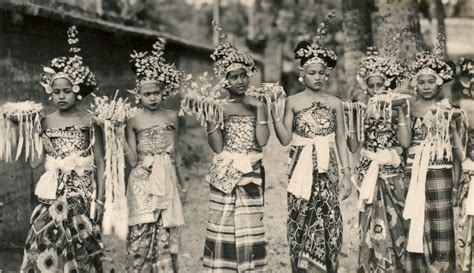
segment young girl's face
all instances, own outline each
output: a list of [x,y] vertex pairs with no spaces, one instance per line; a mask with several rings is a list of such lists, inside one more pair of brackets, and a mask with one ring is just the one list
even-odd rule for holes
[[249,85],[249,81],[250,81],[247,71],[242,68],[236,69],[238,70],[228,72],[226,78],[229,84],[229,86],[228,91],[233,94],[236,95],[244,95]]
[[439,87],[436,83],[436,78],[434,75],[428,74],[422,74],[418,76],[417,81],[417,86],[416,91],[418,95],[422,98],[426,100],[430,100],[435,98],[440,92],[441,89]]
[[68,79],[62,78],[57,78],[52,83],[52,102],[58,109],[63,110],[68,110],[76,104],[77,100],[77,96],[72,90],[73,85]]
[[385,82],[383,78],[380,76],[370,76],[367,80],[367,92],[370,97],[372,97],[376,94],[380,94],[381,93],[386,92],[386,88],[384,82]]
[[161,85],[157,83],[146,83],[140,86],[140,98],[141,102],[145,108],[152,110],[159,108],[159,106],[163,100],[162,89]]
[[325,85],[326,81],[326,67],[325,65],[320,63],[315,63],[317,64],[310,64],[305,68],[303,77],[305,86],[314,91],[318,91]]

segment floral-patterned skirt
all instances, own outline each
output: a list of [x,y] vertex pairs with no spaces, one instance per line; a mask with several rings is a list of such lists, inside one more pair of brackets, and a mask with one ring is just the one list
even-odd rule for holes
[[178,271],[177,256],[179,245],[179,232],[178,227],[164,229],[161,216],[157,221],[150,223],[137,224],[129,227],[129,233],[127,243],[127,272],[155,272],[172,273]]
[[403,212],[405,197],[404,181],[400,175],[396,174],[389,177],[379,177],[377,183],[372,204],[365,204],[365,209],[359,215],[359,231],[360,239],[358,272],[404,272],[405,268],[406,241],[405,232],[407,227],[406,222],[403,217]]
[[[289,211],[288,222],[288,238],[292,268],[292,272],[300,272],[301,269],[311,270],[313,268],[329,272],[337,272],[339,255],[342,245],[342,236],[343,224],[338,199],[338,195],[334,193],[334,189],[331,189],[329,179],[322,174],[318,179],[317,183],[313,183],[313,193],[309,201],[296,197],[292,194],[288,192],[288,207]],[[319,192],[314,186],[318,184]]]
[[[338,266],[339,256],[342,246],[342,242],[343,222],[339,202],[339,192],[338,167],[335,149],[331,148],[330,153],[330,165],[327,173],[318,173],[317,168],[317,162],[314,148],[313,151],[313,180],[310,200],[299,198],[288,192],[288,207],[287,234],[290,250],[290,254],[292,269],[292,273],[301,272],[312,272],[316,271],[333,272],[337,272]],[[290,152],[289,173],[289,178],[292,175],[302,149],[301,145],[300,147],[293,147]]]
[[457,210],[456,219],[456,256],[457,264],[456,269],[460,272],[467,272],[474,273],[474,260],[473,249],[472,244],[474,236],[474,216],[470,215],[466,215],[466,199],[468,195],[471,177],[474,173],[472,170],[471,173],[464,173],[463,178],[458,190],[459,198],[459,206]]
[[81,196],[69,197],[62,195],[50,205],[42,203],[36,207],[31,218],[31,225],[26,240],[23,261],[21,268],[21,272],[90,272],[95,268],[96,272],[102,272],[102,263],[101,258],[103,254],[103,247],[101,242],[100,227],[93,223],[89,216],[90,212],[89,207]]

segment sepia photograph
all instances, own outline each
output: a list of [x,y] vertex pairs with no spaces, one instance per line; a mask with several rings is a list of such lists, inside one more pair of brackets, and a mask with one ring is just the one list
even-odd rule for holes
[[319,273],[474,273],[473,239],[474,235],[474,0],[0,0],[0,272],[50,273]]

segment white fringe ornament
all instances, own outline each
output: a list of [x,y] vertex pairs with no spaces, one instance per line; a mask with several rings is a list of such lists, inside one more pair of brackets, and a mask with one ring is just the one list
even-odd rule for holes
[[[7,162],[13,162],[12,146],[16,151],[14,161],[18,160],[23,150],[25,154],[25,162],[36,153],[39,158],[42,155],[43,149],[42,141],[39,135],[41,130],[41,120],[43,108],[42,104],[28,101],[14,103],[10,102],[5,103],[0,109],[0,160],[3,160]],[[18,135],[16,129],[16,123],[18,128]]]
[[220,99],[221,92],[224,88],[224,82],[220,82],[217,84],[211,84],[212,79],[207,79],[207,71],[200,77],[198,82],[192,82],[188,88],[186,93],[182,99],[179,114],[181,117],[185,114],[194,115],[198,121],[200,121],[201,126],[205,126],[207,122],[212,122],[217,126],[223,127],[224,123],[224,105],[227,103],[225,99]]
[[467,120],[465,112],[461,109],[455,108],[449,103],[448,99],[443,99],[430,107],[423,118],[423,124],[427,130],[427,134],[426,139],[434,146],[430,155],[430,159],[434,161],[443,159],[452,160],[452,147],[450,131],[450,124],[453,118],[459,115],[464,126],[467,126]]
[[[346,136],[347,139],[350,135],[351,128],[350,124],[356,119],[355,130],[358,142],[363,142],[364,138],[364,122],[366,115],[366,110],[367,108],[365,104],[358,102],[343,102],[343,108],[346,113],[344,116],[344,120]],[[347,113],[347,118],[346,116]]]
[[125,135],[125,121],[135,115],[137,108],[132,107],[127,103],[127,99],[117,98],[118,89],[112,101],[106,96],[94,98],[94,102],[91,106],[91,112],[94,116],[96,120],[103,124],[103,130],[105,149],[105,169],[104,173],[105,187],[105,194],[106,198],[104,207],[103,230],[104,234],[115,234],[121,239],[126,240],[128,233],[128,211],[125,187],[125,173],[124,144],[126,140]]

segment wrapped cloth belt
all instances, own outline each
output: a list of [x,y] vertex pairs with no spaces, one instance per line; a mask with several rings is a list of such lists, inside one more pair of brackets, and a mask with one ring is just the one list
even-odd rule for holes
[[167,179],[172,179],[172,175],[170,172],[173,168],[173,167],[169,153],[165,152],[159,154],[149,155],[145,156],[141,165],[149,170],[151,169],[151,173],[147,182],[148,183],[147,187],[150,191],[151,194],[158,196],[164,196],[166,193],[166,183]]
[[311,139],[300,136],[296,134],[292,134],[291,146],[301,146],[303,147],[300,155],[295,167],[288,186],[287,191],[300,198],[307,200],[310,198],[313,179],[313,160],[312,155],[313,147],[317,148],[316,149],[317,163],[318,173],[324,173],[328,171],[330,158],[330,144],[335,144],[335,133],[324,136],[317,136]]
[[64,158],[56,158],[49,156],[46,157],[45,166],[45,172],[40,178],[36,186],[35,190],[35,194],[41,199],[51,200],[56,199],[56,194],[58,187],[58,176],[60,171],[66,175],[68,175],[73,171],[79,176],[84,176],[85,172],[89,171],[94,169],[94,159],[92,155],[86,157],[82,157],[79,153],[73,153],[68,156]]
[[375,191],[376,183],[378,178],[380,165],[390,165],[397,168],[400,164],[401,160],[399,155],[395,149],[385,149],[374,152],[362,149],[361,154],[364,157],[372,161],[371,162],[367,171],[361,184],[358,205],[359,210],[364,211],[364,204],[372,204]]
[[410,219],[410,223],[407,247],[407,251],[415,253],[423,253],[423,240],[424,228],[425,212],[426,198],[425,194],[426,176],[429,168],[429,164],[432,150],[433,150],[433,146],[430,141],[425,140],[419,145],[413,148],[415,155],[413,162],[412,171],[405,207],[403,212],[403,216],[406,220]]

